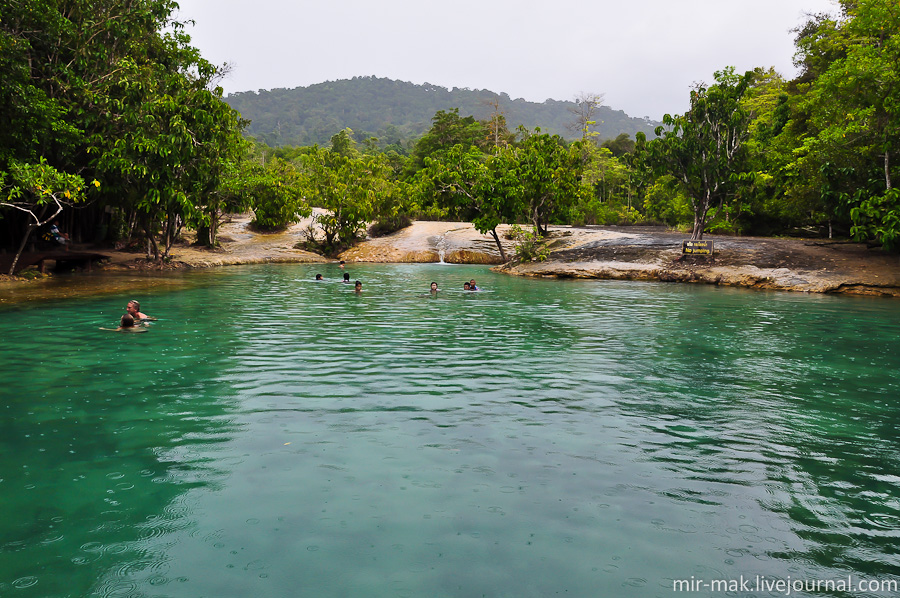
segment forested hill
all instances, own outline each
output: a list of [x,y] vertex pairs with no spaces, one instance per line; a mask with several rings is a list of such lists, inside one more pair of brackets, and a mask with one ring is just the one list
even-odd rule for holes
[[[486,90],[450,89],[426,83],[422,85],[376,77],[356,77],[350,80],[341,80],[292,89],[280,89],[233,93],[225,101],[251,122],[246,133],[271,146],[328,144],[332,136],[344,128],[351,128],[358,138],[377,137],[380,145],[394,144],[403,145],[422,136],[431,126],[431,120],[437,111],[458,108],[462,116],[472,115],[479,120],[488,120],[498,103],[511,132],[521,124],[530,129],[540,127],[542,132],[558,134],[568,139],[581,135],[566,128],[575,118],[570,110],[576,106],[574,101],[547,100],[543,103],[529,102]],[[624,132],[633,138],[636,132],[643,131],[651,138],[658,123],[642,118],[633,118],[622,112],[602,105],[597,112],[595,129],[599,140],[613,139]]]

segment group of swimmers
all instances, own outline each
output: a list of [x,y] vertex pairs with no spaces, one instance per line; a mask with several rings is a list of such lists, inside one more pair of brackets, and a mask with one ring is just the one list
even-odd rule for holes
[[146,323],[157,319],[149,316],[140,311],[140,303],[136,300],[130,300],[126,306],[126,313],[121,317],[119,327],[115,329],[105,328],[99,328],[105,330],[123,332],[147,332]]
[[[477,291],[482,290],[476,285],[476,281],[473,279],[468,280],[463,283],[463,291]],[[435,293],[439,290],[436,282],[432,282],[430,288],[431,293]]]
[[[146,328],[147,323],[151,321],[156,321],[156,318],[148,316],[140,311],[140,303],[136,300],[130,300],[126,306],[126,313],[121,317],[119,326],[115,329],[105,328],[99,328],[102,330],[125,332],[145,332],[149,329]],[[479,291],[475,279],[471,279],[463,284],[463,291]],[[439,290],[437,282],[431,282],[430,287],[430,293],[435,296]],[[362,281],[356,280],[354,284],[356,294],[362,291]],[[350,284],[350,278],[349,273],[344,272],[342,283]],[[315,274],[315,281],[324,281],[323,274]],[[341,261],[341,269],[345,264]]]
[[[362,290],[362,285],[361,281],[357,280],[354,282],[355,292],[360,293]],[[350,282],[350,278],[349,273],[344,273],[342,282],[349,284]],[[323,274],[315,274],[315,281],[324,281]]]
[[[479,287],[477,287],[475,279],[471,279],[463,283],[463,291],[480,291]],[[431,282],[430,287],[430,293],[434,295],[440,290],[436,282]],[[356,293],[360,293],[362,290],[362,281],[356,280],[354,284]],[[342,282],[349,284],[350,282],[350,277],[348,273],[344,273]],[[324,281],[325,279],[321,273],[317,273],[315,276],[315,281]],[[343,262],[341,262],[341,266],[343,269]]]

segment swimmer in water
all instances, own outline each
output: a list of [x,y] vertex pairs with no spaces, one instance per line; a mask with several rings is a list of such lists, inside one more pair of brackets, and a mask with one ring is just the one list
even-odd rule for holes
[[124,314],[121,319],[119,327],[115,329],[103,328],[99,328],[102,330],[124,332],[135,332],[133,333],[147,332],[149,329],[135,326],[135,319],[129,314]]
[[315,280],[318,281],[322,281],[324,280],[322,274],[316,274],[315,276]]
[[463,289],[465,291],[469,291],[471,290],[471,286],[469,282],[464,282]]
[[471,292],[472,291],[477,291],[479,290],[474,279],[471,279],[469,282]]
[[357,294],[362,292],[362,285],[361,281],[357,280],[356,282],[355,280],[355,289],[354,289]]
[[156,321],[157,319],[153,317],[148,316],[140,312],[140,306],[139,302],[135,300],[132,300],[127,303],[126,308],[127,314],[131,316],[135,321],[139,321],[143,322],[148,321]]
[[436,282],[432,282],[430,285],[430,293],[432,294],[436,294],[439,290],[438,286]]
[[343,275],[343,282],[349,284],[350,282],[350,274],[345,272]]

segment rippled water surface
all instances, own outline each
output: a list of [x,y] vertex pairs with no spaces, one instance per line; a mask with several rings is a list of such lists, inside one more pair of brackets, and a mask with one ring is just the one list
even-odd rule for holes
[[[340,282],[337,266],[276,265],[229,268],[139,288],[144,312],[160,318],[145,335],[98,331],[117,322],[129,291],[0,310],[0,596],[417,597],[671,596],[676,579],[899,580],[900,576],[900,343],[900,302],[660,284],[518,279],[467,266],[354,266],[349,272],[365,284],[360,296]],[[475,277],[483,292],[463,294],[461,281]],[[421,295],[433,279],[445,289],[435,297]],[[824,595],[892,595],[892,592],[833,592]],[[729,595],[784,595],[738,591]],[[318,270],[329,280],[312,282]]]

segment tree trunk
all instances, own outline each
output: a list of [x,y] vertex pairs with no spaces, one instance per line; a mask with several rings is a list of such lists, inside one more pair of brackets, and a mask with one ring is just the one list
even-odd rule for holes
[[[60,212],[62,208],[59,205],[56,212],[45,221],[43,219],[46,215],[47,209],[46,204],[41,210],[40,214],[36,218],[36,224],[28,224],[25,234],[13,260],[8,274],[13,277],[15,268],[23,252],[31,233],[42,225],[56,217]],[[33,217],[34,213],[30,213]]]
[[708,195],[694,205],[694,226],[692,232],[691,240],[702,240],[705,227],[707,220],[707,215],[710,208],[710,201]]
[[149,216],[147,216],[143,227],[146,236],[147,246],[147,259],[153,258],[156,262],[160,260],[159,248],[157,244],[151,229]]
[[505,264],[508,261],[501,242],[495,227],[495,228],[491,229],[491,233],[496,243],[502,259]]
[[217,242],[219,211],[218,209],[214,209],[210,215],[209,236],[208,242],[208,246],[212,248],[216,246]]
[[691,240],[702,240],[703,226],[697,215],[695,215],[694,224],[691,236]]
[[212,236],[211,227],[204,225],[202,225],[197,228],[197,245],[212,246],[211,240]]
[[892,187],[889,167],[890,169],[889,153],[886,148],[884,156],[884,169],[886,186],[886,190],[890,191]]
[[13,276],[15,271],[16,266],[23,252],[29,238],[34,229],[37,228],[35,225],[29,224],[27,227],[25,234],[18,248],[11,265],[8,274],[9,276]]

